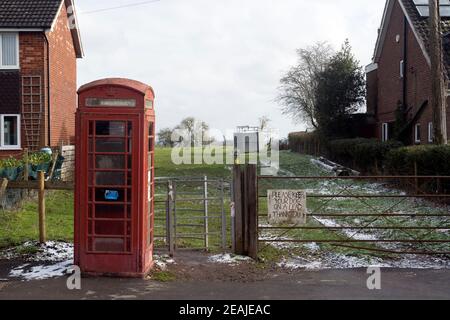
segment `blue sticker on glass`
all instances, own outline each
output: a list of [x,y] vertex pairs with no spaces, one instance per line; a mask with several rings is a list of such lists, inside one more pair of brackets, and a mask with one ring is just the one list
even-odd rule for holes
[[106,200],[110,200],[117,201],[119,198],[119,193],[118,191],[110,190],[106,190],[105,193],[105,198]]

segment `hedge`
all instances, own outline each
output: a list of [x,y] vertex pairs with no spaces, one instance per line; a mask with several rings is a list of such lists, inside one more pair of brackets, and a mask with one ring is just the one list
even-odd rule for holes
[[388,153],[385,161],[387,170],[390,174],[409,175],[435,175],[450,176],[450,146],[439,146],[431,145],[429,146],[421,146],[403,147],[392,151]]
[[377,173],[383,168],[385,159],[387,155],[390,151],[402,147],[401,143],[397,141],[392,141],[382,142],[376,139],[355,138],[357,139],[344,139],[329,141],[327,150],[329,158],[341,164],[366,173],[374,171]]
[[307,154],[315,154],[320,155],[320,140],[317,134],[313,132],[310,133],[306,132],[296,132],[289,134],[288,139],[289,149],[294,152],[297,152]]

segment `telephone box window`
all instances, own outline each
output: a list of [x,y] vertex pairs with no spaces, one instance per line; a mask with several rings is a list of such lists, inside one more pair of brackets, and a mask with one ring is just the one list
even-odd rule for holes
[[113,153],[122,152],[126,152],[126,142],[122,139],[120,140],[116,139],[112,139],[98,138],[96,139],[95,148],[96,152],[104,152]]
[[96,158],[96,169],[120,169],[125,167],[125,156],[123,155],[97,155]]
[[94,206],[94,215],[90,214],[90,238],[88,242],[88,248],[90,252],[128,253],[131,249],[128,239],[131,235],[131,222],[127,212],[128,205],[131,201],[131,190],[128,186],[131,179],[132,160],[131,148],[126,146],[132,139],[132,121],[115,121],[98,120],[90,121],[88,126],[90,135],[89,140],[89,156],[88,167],[91,174],[89,179],[92,185],[88,193],[94,195],[88,198]]
[[96,136],[113,136],[124,137],[125,135],[125,127],[126,123],[121,121],[97,121],[96,124]]

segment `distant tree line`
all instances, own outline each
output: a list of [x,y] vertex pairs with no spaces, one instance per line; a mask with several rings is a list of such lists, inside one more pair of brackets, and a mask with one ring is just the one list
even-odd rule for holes
[[158,131],[158,145],[164,147],[173,147],[183,142],[182,139],[188,139],[188,142],[192,147],[201,145],[202,146],[209,145],[215,141],[214,137],[210,136],[209,132],[210,128],[208,124],[204,121],[198,120],[193,117],[187,117],[181,121],[178,125],[172,128],[164,128]]

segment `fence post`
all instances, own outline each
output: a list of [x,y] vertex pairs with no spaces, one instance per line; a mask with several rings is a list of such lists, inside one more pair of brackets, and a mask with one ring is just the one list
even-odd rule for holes
[[39,222],[39,242],[42,244],[46,242],[46,228],[45,223],[46,225],[45,208],[45,175],[44,171],[39,171],[38,174],[38,183],[39,187],[38,192],[38,200]]
[[166,213],[166,240],[168,244],[169,250],[169,254],[172,258],[174,255],[174,247],[173,234],[174,230],[173,228],[172,209],[173,193],[172,182],[168,180],[167,185],[167,192]]
[[204,241],[205,249],[208,250],[209,248],[209,222],[208,193],[208,179],[206,175],[204,178],[204,188],[203,186],[204,196]]
[[[23,179],[24,181],[28,181],[29,179],[29,155],[28,148],[25,148],[24,151],[24,168]],[[25,195],[29,197],[30,191],[29,189],[22,191],[22,196],[25,197]]]
[[236,240],[236,234],[235,229],[236,231],[235,225],[236,221],[235,216],[235,199],[234,188],[234,184],[233,181],[230,185],[230,194],[231,202],[230,206],[231,226],[231,240],[232,252],[236,252],[235,246],[236,244],[235,238]]
[[242,167],[238,165],[234,165],[233,173],[234,211],[234,233],[235,231],[234,240],[234,253],[241,255],[244,254],[244,249],[243,226],[243,203],[243,178]]
[[3,199],[4,194],[5,194],[8,183],[9,182],[8,179],[4,178],[3,177],[0,187],[0,201],[4,200]]
[[225,250],[226,250],[227,244],[226,230],[227,222],[225,213],[224,202],[224,181],[222,180],[220,180],[220,188],[221,208],[222,228],[222,249]]
[[24,150],[24,181],[28,181],[29,179],[29,155],[28,150],[26,147]]
[[235,253],[237,254],[249,256],[253,258],[257,258],[258,233],[257,228],[258,221],[257,212],[257,165],[246,165],[244,166],[234,166],[233,175],[233,182],[235,218]]
[[248,242],[247,251],[247,255],[256,260],[258,251],[258,220],[257,203],[258,199],[257,190],[257,165],[248,165],[246,172],[246,188],[247,218],[248,226],[247,228],[248,232],[247,236]]
[[172,220],[171,218],[172,223],[172,227],[171,231],[173,231],[172,240],[173,250],[174,252],[177,248],[178,239],[177,236],[177,215],[176,210],[177,210],[176,206],[177,196],[177,187],[175,179],[173,182],[172,180]]

